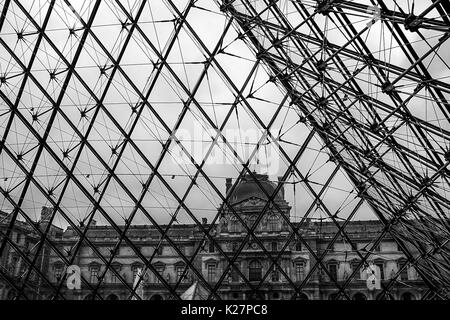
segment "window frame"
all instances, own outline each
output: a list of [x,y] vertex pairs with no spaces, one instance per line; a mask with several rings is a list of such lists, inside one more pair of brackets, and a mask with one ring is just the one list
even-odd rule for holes
[[296,259],[298,260],[294,261],[294,266],[295,280],[298,282],[300,282],[304,280],[305,279],[306,261],[305,261],[302,259]]
[[[254,224],[255,226],[256,220],[257,220],[256,215],[252,215],[250,216],[249,216],[246,222],[246,224],[249,229],[253,228]],[[257,225],[254,229],[255,233],[258,230],[258,226],[260,225]]]
[[397,262],[397,272],[399,272],[402,267],[406,264],[406,267],[401,271],[399,275],[400,275],[400,280],[409,280],[409,267],[407,264],[407,260],[403,258],[399,258]]
[[383,280],[385,280],[385,261],[383,260],[378,259],[373,262],[374,266],[376,266],[378,270],[379,274],[380,281]]
[[[327,267],[329,274],[330,282],[331,280],[338,281],[339,279],[339,270],[338,272],[339,266],[339,262],[333,259],[328,261],[327,262]],[[333,268],[334,271],[332,271],[332,266]],[[335,271],[334,269],[335,266]]]
[[[122,268],[122,265],[120,263],[116,262],[111,264],[111,269],[114,269],[117,273],[121,273],[120,272]],[[119,283],[119,279],[117,275],[112,271],[114,270],[110,270],[110,277],[111,283]]]
[[[240,282],[241,280],[240,274],[236,271],[234,267],[231,267],[230,273],[231,275],[231,282],[236,283]],[[240,270],[241,266],[240,262],[236,262],[234,263],[236,267],[236,268]]]
[[[153,264],[153,266],[155,270],[163,279],[164,277],[165,264],[161,262],[157,262]],[[154,283],[158,284],[162,282],[160,281],[154,271],[153,273],[152,271],[153,277],[153,283]]]
[[[54,263],[53,264],[53,276],[55,280],[56,281],[60,281],[62,278],[63,277],[64,265],[62,262],[58,261]],[[58,276],[59,273],[59,278]]]
[[269,216],[268,221],[268,228],[269,232],[275,232],[280,231],[278,220],[278,217],[274,214],[273,214]]
[[207,276],[208,282],[216,282],[217,272],[217,264],[213,262],[208,262],[206,265]]
[[249,281],[261,281],[262,279],[262,272],[263,270],[262,265],[260,261],[256,259],[249,261],[248,267],[249,277]]
[[[97,263],[93,263],[89,265],[89,271],[90,275],[89,280],[91,284],[95,284],[98,283],[98,276],[100,272],[100,265]],[[93,281],[94,280],[96,281]]]
[[230,218],[230,227],[229,229],[230,233],[237,233],[241,231],[240,228],[238,217],[234,216]]
[[[186,269],[186,273],[184,273],[185,267],[186,267],[184,263],[177,263],[179,264],[175,264],[175,270],[176,278],[176,282],[182,282],[186,282],[187,278],[188,271]],[[180,280],[181,278],[181,281]]]
[[274,266],[272,271],[271,274],[271,281],[274,282],[279,282],[280,280],[280,274],[276,266]]
[[354,278],[356,280],[360,280],[362,279],[361,274],[362,266],[360,266],[361,261],[356,259],[354,259],[349,262],[351,273],[353,273],[358,266],[357,274],[356,272],[356,274]]
[[[139,268],[143,269],[143,264],[139,262],[135,262],[131,264],[132,277],[131,282],[132,283],[134,283],[136,277],[138,272]],[[143,278],[143,273],[142,276]]]
[[277,252],[278,250],[278,242],[276,241],[272,241],[271,244],[271,251],[273,251]]

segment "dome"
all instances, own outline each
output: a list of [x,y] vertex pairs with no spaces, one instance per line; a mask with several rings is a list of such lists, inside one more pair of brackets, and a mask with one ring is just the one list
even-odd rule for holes
[[[268,180],[268,176],[261,174],[253,173],[254,177],[249,174],[245,175],[240,181],[233,192],[230,198],[231,202],[234,203],[254,197],[267,200],[268,198],[264,192],[261,188],[262,186],[266,192],[269,196],[273,194],[277,186],[276,184]],[[274,200],[283,200],[283,187],[278,193]],[[259,186],[256,180],[261,184]]]

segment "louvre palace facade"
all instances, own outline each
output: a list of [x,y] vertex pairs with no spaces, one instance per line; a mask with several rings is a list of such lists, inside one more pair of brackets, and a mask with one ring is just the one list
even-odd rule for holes
[[[315,221],[306,219],[296,224],[304,241],[300,241],[277,212],[281,212],[289,218],[291,208],[281,189],[275,199],[277,210],[271,207],[254,228],[256,238],[249,236],[241,221],[252,227],[257,219],[257,215],[267,203],[267,198],[261,190],[261,184],[270,194],[277,186],[264,175],[257,175],[260,183],[244,178],[229,197],[232,209],[221,210],[217,221],[209,222],[204,219],[201,224],[172,224],[167,234],[173,243],[161,239],[161,230],[149,225],[132,225],[125,233],[133,246],[124,241],[117,247],[117,231],[110,226],[98,225],[92,220],[86,232],[86,239],[80,244],[78,235],[71,226],[64,230],[47,222],[53,210],[44,206],[38,226],[43,232],[47,227],[49,237],[72,264],[80,267],[82,280],[81,288],[69,290],[66,283],[66,266],[62,257],[56,254],[49,243],[39,243],[40,236],[26,224],[16,222],[4,255],[0,259],[1,274],[0,299],[21,299],[14,287],[25,286],[28,299],[52,299],[56,288],[67,299],[81,300],[94,298],[92,292],[95,287],[96,299],[120,300],[138,298],[153,300],[172,299],[174,294],[168,290],[169,285],[179,296],[195,283],[209,289],[213,288],[219,283],[217,293],[221,299],[236,300],[263,299],[295,299],[310,300],[339,298],[336,287],[350,281],[345,291],[346,299],[358,300],[375,300],[383,289],[369,289],[367,282],[368,273],[357,252],[366,253],[384,226],[378,221],[350,221],[345,227],[346,232],[358,248],[353,250],[343,237],[335,237],[339,233],[336,224],[329,221]],[[370,253],[369,264],[373,266],[382,288],[387,285],[405,263],[406,259],[393,239],[387,236]],[[426,291],[425,285],[413,267],[401,268],[400,277],[382,298],[386,299],[419,300]],[[23,249],[35,266],[31,273],[18,248]],[[8,216],[2,213],[0,227],[4,231],[8,226]],[[236,268],[227,268],[234,253],[241,249],[234,262]],[[201,228],[209,229],[215,243],[204,236]],[[151,267],[142,265],[141,256],[151,260]],[[315,261],[325,252],[327,257],[317,267]],[[232,180],[226,179],[226,189],[231,188]],[[34,254],[38,246],[42,246],[39,255]],[[111,257],[115,246],[118,251]],[[136,295],[129,294],[135,288]]]

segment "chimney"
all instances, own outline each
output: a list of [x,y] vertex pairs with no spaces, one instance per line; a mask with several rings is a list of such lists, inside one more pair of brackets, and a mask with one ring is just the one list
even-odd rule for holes
[[[282,199],[286,198],[285,197],[284,187],[284,183],[280,189],[279,194],[281,194]],[[283,177],[279,176],[278,178],[278,182],[279,184],[282,183],[283,179],[282,181]]]
[[97,222],[95,219],[92,219],[90,225],[90,226],[95,227]]
[[232,185],[232,179],[230,178],[226,178],[226,192],[227,194],[230,189]]
[[202,224],[205,225],[207,224],[207,218],[203,217],[202,220]]

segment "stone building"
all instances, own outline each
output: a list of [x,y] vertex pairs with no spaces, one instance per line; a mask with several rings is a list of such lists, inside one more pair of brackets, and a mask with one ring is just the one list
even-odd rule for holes
[[[211,288],[222,281],[217,292],[223,299],[336,299],[337,285],[343,285],[351,274],[356,273],[345,291],[351,299],[375,299],[381,290],[369,290],[366,283],[368,274],[358,255],[342,237],[335,237],[339,230],[334,223],[305,220],[298,230],[305,242],[300,241],[280,213],[289,219],[291,209],[282,188],[274,200],[275,204],[268,207],[266,213],[254,228],[257,240],[251,238],[244,242],[248,233],[242,222],[250,229],[258,219],[258,213],[267,205],[267,198],[260,185],[271,195],[277,186],[264,175],[257,175],[258,182],[245,176],[232,193],[228,192],[233,184],[231,179],[226,179],[226,188],[231,208],[221,209],[217,223],[210,224],[203,218],[202,228],[211,229],[210,233],[219,247],[207,239],[198,225],[190,224],[173,224],[167,234],[173,243],[161,239],[160,229],[147,225],[135,225],[126,230],[127,241],[122,241],[118,246],[118,233],[111,226],[96,225],[93,220],[86,233],[86,241],[79,242],[80,235],[72,227],[62,230],[54,226],[49,227],[51,239],[73,264],[79,266],[84,280],[80,290],[67,290],[64,280],[66,265],[53,250],[42,250],[39,267],[50,281],[35,283],[29,280],[27,292],[33,297],[43,299],[53,297],[50,288],[58,286],[67,299],[93,299],[92,290],[104,299],[129,299],[133,297],[130,293],[139,272],[143,270],[142,280],[137,293],[144,299],[171,299],[171,294],[161,279],[181,294],[198,281],[200,272]],[[393,239],[386,235],[368,259],[384,287],[407,261]],[[426,288],[413,267],[403,268],[398,281],[390,288],[388,299],[420,299]],[[345,231],[361,253],[368,253],[367,249],[375,240],[382,230],[382,224],[377,221],[354,221],[347,224]],[[12,275],[20,283],[17,277],[26,271],[20,256],[15,255],[13,248],[8,248],[1,257],[0,264],[4,273]],[[38,245],[39,236],[24,223],[16,224],[12,236],[22,237],[17,243],[27,248]],[[223,252],[231,259],[240,246],[244,246],[234,264],[249,282],[244,282],[236,268],[229,269]],[[7,281],[2,281],[1,299],[13,298],[16,294]],[[45,220],[52,209],[44,208],[40,223],[41,230],[46,227]],[[180,253],[189,259],[195,255],[192,264],[196,270],[189,268]],[[327,253],[320,267],[315,267],[315,258]],[[280,268],[276,268],[268,257],[268,253],[277,259]],[[146,268],[139,257],[151,260],[151,268]],[[3,221],[1,227],[4,233],[8,221]],[[298,293],[293,289],[293,285],[301,288]],[[249,285],[259,289],[250,291]]]
[[[35,228],[32,228],[30,224],[24,221],[16,220],[13,225],[4,247],[3,252],[0,256],[0,299],[14,299],[17,295],[17,290],[10,284],[12,283],[19,289],[23,288],[27,297],[40,297],[46,293],[45,285],[42,275],[46,275],[50,273],[49,264],[51,260],[50,249],[48,244],[40,242],[41,236],[46,231],[49,239],[61,239],[64,230],[53,225],[49,225],[49,220],[52,213],[52,209],[44,207],[41,212],[41,216],[38,222],[30,222],[35,224]],[[0,211],[0,243],[3,243],[7,233],[12,216]],[[34,268],[29,268],[30,264],[26,262],[34,262]],[[38,250],[41,243],[42,249]]]

